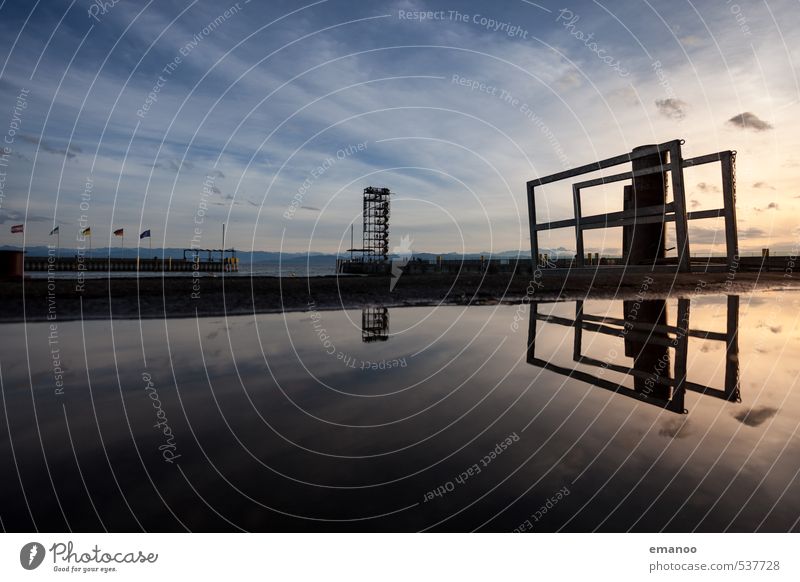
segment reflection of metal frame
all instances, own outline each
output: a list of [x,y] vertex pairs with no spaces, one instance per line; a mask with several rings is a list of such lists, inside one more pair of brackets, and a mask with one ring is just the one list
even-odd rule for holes
[[[538,304],[531,303],[527,363],[651,404],[679,413],[684,413],[684,394],[688,390],[740,403],[738,330],[739,296],[727,296],[727,328],[725,333],[689,329],[690,299],[678,299],[678,324],[684,323],[685,327],[666,325],[666,304],[664,300],[649,300],[636,303],[636,317],[624,319],[584,314],[584,301],[576,301],[576,314],[574,319],[538,313]],[[538,321],[574,328],[573,360],[581,364],[604,368],[631,376],[634,380],[634,388],[630,389],[616,383],[596,377],[588,373],[556,365],[535,356],[535,344]],[[687,381],[688,342],[690,337],[725,342],[726,362],[724,388],[718,389]],[[619,337],[625,341],[625,355],[634,358],[634,367],[604,362],[582,354],[583,330]],[[658,359],[668,362],[663,373],[655,373],[650,367]],[[668,348],[675,350],[675,375],[670,377]],[[649,304],[650,314],[646,317],[640,311],[643,304]]]
[[389,312],[388,307],[368,307],[362,308],[362,342],[388,341],[389,319]]
[[[736,264],[738,249],[735,202],[735,151],[724,151],[684,160],[681,156],[682,140],[675,140],[648,147],[638,148],[634,152],[609,158],[527,182],[527,191],[532,258],[535,269],[539,261],[538,231],[569,227],[575,229],[576,267],[584,267],[583,230],[655,223],[675,222],[678,256],[678,266],[681,271],[691,271],[688,220],[724,217],[727,261],[729,269]],[[581,216],[581,191],[586,188],[666,172],[671,173],[673,202],[660,206],[650,206],[591,216]],[[572,185],[573,195],[574,218],[544,223],[536,223],[535,194],[536,187],[642,159],[663,152],[669,152],[669,163],[579,182]],[[719,161],[721,165],[723,205],[720,209],[687,212],[684,186],[683,169]]]

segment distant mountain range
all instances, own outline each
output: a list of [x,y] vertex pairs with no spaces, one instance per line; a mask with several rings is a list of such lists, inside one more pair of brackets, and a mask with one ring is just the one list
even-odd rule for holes
[[[259,264],[264,263],[275,264],[279,262],[298,264],[309,262],[316,264],[335,263],[336,258],[348,258],[350,253],[342,253],[338,255],[331,253],[312,252],[306,253],[300,252],[248,251],[236,250],[241,263],[250,263]],[[151,249],[144,247],[122,249],[118,247],[103,247],[92,249],[91,256],[97,258],[109,256],[113,258],[129,257],[129,258],[154,256],[177,259],[183,259],[185,249],[179,248]],[[414,252],[413,256],[420,259],[433,261],[439,256],[446,260],[477,259],[481,257],[512,258],[518,255],[522,258],[529,258],[529,251],[505,251],[497,253],[469,253],[463,254],[450,252],[446,253]],[[48,246],[30,246],[25,249],[27,255],[34,256],[48,256]],[[78,254],[76,249],[62,247],[59,251],[61,256],[68,256]],[[16,247],[5,245],[0,250],[20,250],[20,247]],[[205,260],[205,253],[200,254]]]

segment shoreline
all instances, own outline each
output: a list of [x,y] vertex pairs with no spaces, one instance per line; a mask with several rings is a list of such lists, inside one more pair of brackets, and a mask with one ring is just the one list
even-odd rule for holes
[[546,301],[588,298],[624,298],[643,293],[652,298],[677,297],[698,294],[745,294],[752,291],[787,288],[789,281],[783,272],[695,273],[652,272],[612,273],[598,271],[563,273],[541,271],[535,279],[528,274],[407,275],[400,278],[391,292],[389,276],[317,276],[290,278],[265,276],[205,277],[198,279],[183,277],[120,277],[96,279],[48,279],[34,278],[4,282],[0,289],[0,323],[114,319],[150,319],[235,316],[271,313],[355,309],[378,305],[393,308],[444,305],[451,306],[517,304],[527,301]]

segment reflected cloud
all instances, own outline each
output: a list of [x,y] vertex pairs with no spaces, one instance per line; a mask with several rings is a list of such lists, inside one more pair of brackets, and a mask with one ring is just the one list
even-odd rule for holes
[[675,439],[687,437],[695,433],[694,432],[693,428],[689,426],[689,423],[688,419],[682,418],[672,418],[667,420],[659,430],[658,435]]
[[779,411],[776,408],[764,407],[753,408],[747,411],[744,411],[734,415],[734,418],[745,425],[751,427],[755,427],[759,426],[772,417]]
[[717,351],[719,350],[721,346],[717,345],[711,345],[705,344],[698,349],[702,353],[708,353],[713,351]]
[[[64,397],[56,396],[48,322],[6,325],[8,342],[3,374],[9,438],[0,439],[0,454],[11,460],[13,445],[31,504],[30,516],[18,480],[9,478],[1,515],[8,530],[39,527],[53,531],[102,530],[103,524],[126,530],[138,527],[113,480],[137,507],[144,529],[174,531],[184,522],[193,531],[214,531],[238,526],[246,530],[287,531],[316,528],[322,518],[326,529],[415,530],[452,517],[451,530],[472,530],[489,515],[499,516],[485,528],[505,532],[566,482],[577,504],[548,515],[548,529],[628,531],[638,518],[643,527],[679,531],[695,528],[720,531],[744,516],[737,532],[763,520],[765,531],[786,530],[784,516],[800,514],[798,496],[749,496],[752,491],[792,491],[800,445],[792,435],[799,413],[792,398],[777,413],[772,408],[790,388],[799,347],[791,321],[782,320],[786,337],[764,333],[772,354],[786,347],[781,359],[753,358],[754,338],[743,339],[740,358],[735,337],[770,319],[774,299],[756,310],[750,302],[740,322],[737,297],[709,295],[688,300],[668,299],[647,303],[602,299],[534,304],[532,347],[523,330],[509,331],[509,322],[522,314],[520,305],[369,308],[322,312],[319,327],[303,312],[204,318],[59,322],[60,364],[66,368]],[[162,459],[153,402],[144,388],[152,382],[175,437],[184,478]],[[748,363],[743,380],[750,394],[769,392],[769,399],[741,406],[724,404],[723,373],[733,388],[738,387],[738,359]],[[445,497],[423,502],[425,493],[460,475],[476,462],[483,472]],[[484,497],[476,514],[471,508],[453,517],[451,500],[466,505],[500,482],[504,493]],[[485,468],[480,461],[514,431],[522,438]],[[677,403],[682,389],[690,415],[666,413],[656,394]],[[647,393],[649,375],[664,357],[667,381]],[[524,361],[529,346],[546,366],[562,375],[528,366]],[[717,475],[737,474],[737,485],[723,493]],[[58,508],[51,483],[57,483],[68,524]],[[707,355],[699,350],[703,344],[727,346]],[[772,370],[788,382],[763,383]],[[673,373],[687,354],[685,379]],[[85,490],[99,492],[94,513]],[[504,515],[510,499],[523,504]],[[592,357],[618,368],[592,366]],[[576,317],[581,322],[575,362]],[[758,449],[742,472],[742,458]],[[739,422],[760,428],[742,431]],[[209,505],[197,502],[200,490]],[[323,328],[330,344],[316,333]],[[165,518],[165,505],[176,517]]]
[[757,326],[757,328],[765,328],[769,329],[770,332],[774,334],[780,334],[782,331],[782,326],[780,325],[770,325],[762,321]]

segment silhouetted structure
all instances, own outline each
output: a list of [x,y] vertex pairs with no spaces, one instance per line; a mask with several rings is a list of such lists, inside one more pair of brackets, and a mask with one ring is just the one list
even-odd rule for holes
[[[738,242],[735,203],[735,151],[724,151],[684,160],[681,154],[682,140],[674,140],[660,144],[637,147],[631,152],[530,181],[527,185],[532,260],[534,267],[542,264],[543,260],[539,252],[538,232],[561,228],[573,228],[575,232],[576,268],[584,267],[584,230],[623,227],[623,267],[646,264],[648,269],[656,266],[676,268],[682,271],[691,271],[688,220],[724,217],[727,264],[727,268],[736,268],[738,259]],[[535,191],[538,187],[628,163],[632,164],[630,171],[572,183],[574,218],[538,224],[536,216]],[[723,208],[687,212],[684,184],[684,169],[706,164],[718,161],[721,165]],[[623,211],[588,216],[583,216],[581,210],[581,192],[589,188],[625,180],[633,182],[623,193]],[[667,221],[676,223],[677,259],[674,266],[665,259],[664,232]],[[672,202],[667,202],[667,174],[671,177]]]
[[[24,269],[31,272],[54,271],[81,272],[79,271],[106,272],[122,271],[134,272],[239,272],[239,261],[235,249],[184,249],[183,259],[162,256],[146,257],[91,257],[81,254],[75,254],[71,256],[50,257],[44,256],[26,256],[24,260]],[[149,251],[142,250],[142,255]]]
[[388,274],[390,266],[388,260],[389,242],[390,197],[392,192],[387,188],[366,187],[363,192],[362,229],[362,248],[349,248],[350,259],[337,259],[336,273],[364,274]]
[[11,250],[0,251],[0,279],[22,279],[24,272],[23,251]]
[[389,311],[387,307],[380,306],[378,307],[366,307],[362,308],[362,342],[368,343],[378,341],[387,341],[389,329]]
[[[538,313],[538,303],[531,303],[527,363],[678,413],[685,413],[684,402],[685,391],[689,390],[735,402],[740,402],[738,347],[739,296],[727,296],[727,327],[724,333],[689,329],[690,299],[678,299],[677,326],[667,325],[667,308],[665,300],[624,301],[624,319],[592,315],[584,313],[584,301],[576,301],[575,319]],[[577,363],[623,373],[633,378],[633,389],[578,369],[569,369],[536,357],[535,352],[538,321],[574,328],[573,360]],[[722,389],[706,386],[687,380],[688,337],[725,342],[725,381]],[[633,359],[633,365],[629,367],[583,355],[583,331],[615,336],[624,341],[624,355]],[[670,350],[674,350],[674,374],[671,369],[673,363]]]
[[363,214],[362,251],[364,260],[385,262],[388,258],[389,244],[390,192],[389,188],[382,188],[366,187],[363,194]]
[[[662,207],[667,204],[667,177],[665,171],[636,175],[637,172],[651,168],[663,168],[667,162],[667,151],[658,151],[639,158],[635,158],[631,161],[634,177],[631,184],[623,188],[623,211],[637,213],[637,209]],[[644,227],[631,224],[623,227],[623,260],[631,264],[652,263],[654,259],[663,259],[665,255],[665,223]],[[633,149],[633,155],[648,146]]]

